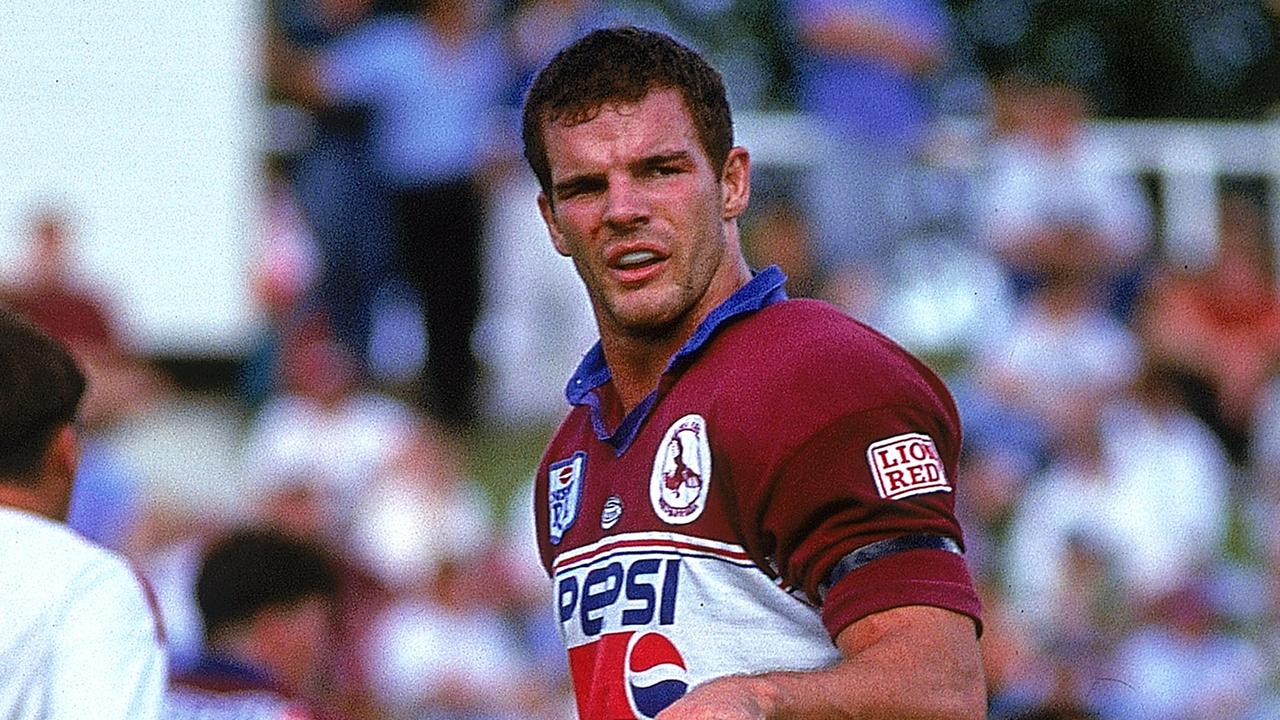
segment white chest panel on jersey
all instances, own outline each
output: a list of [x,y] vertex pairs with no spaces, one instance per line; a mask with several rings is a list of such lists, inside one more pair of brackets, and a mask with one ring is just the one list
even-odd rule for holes
[[741,546],[670,532],[635,532],[612,536],[557,556],[552,569],[560,622],[583,719],[651,718],[695,685],[720,676],[782,669],[803,670],[834,664],[839,658],[816,609],[781,588],[754,564]]

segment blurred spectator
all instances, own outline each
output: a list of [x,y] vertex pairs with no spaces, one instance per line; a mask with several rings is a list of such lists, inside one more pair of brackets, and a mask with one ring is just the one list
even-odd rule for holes
[[[954,238],[915,239],[899,243],[883,266],[885,281],[879,300],[862,319],[888,335],[944,372],[972,361],[974,350],[1007,334],[1017,310],[1007,270],[985,249],[974,246],[962,236]],[[838,304],[851,310],[865,305],[865,301],[838,300]],[[847,298],[852,293],[867,292],[859,287],[840,288]]]
[[359,367],[347,349],[330,338],[323,324],[315,324],[313,332],[303,332],[287,344],[281,358],[285,392],[266,402],[248,432],[244,447],[245,474],[259,482],[264,497],[299,492],[309,495],[319,511],[312,521],[318,523],[325,538],[341,541],[348,537],[354,510],[363,494],[416,431],[419,421],[411,410],[389,397],[363,389]]
[[487,601],[491,579],[482,575],[480,566],[445,559],[417,580],[417,587],[392,606],[375,625],[371,647],[375,684],[396,720],[499,720],[538,717],[538,708],[522,703],[528,696],[519,687],[533,677],[522,664],[517,640],[504,620]]
[[[371,147],[369,107],[337,98],[332,102],[311,102],[306,114],[276,112],[277,153],[293,159],[287,169],[319,254],[313,293],[308,295],[310,310],[326,314],[337,338],[367,367],[378,295],[387,287],[392,272],[393,246],[390,208]],[[357,31],[372,11],[373,0],[283,0],[278,7],[278,32],[269,47],[269,71],[274,91],[294,100],[316,100],[305,84],[304,57],[326,51]]]
[[1226,628],[1205,587],[1195,579],[1187,579],[1152,603],[1145,623],[1125,638],[1118,649],[1114,674],[1124,683],[1109,688],[1114,696],[1110,703],[1114,717],[1130,720],[1242,720],[1253,717],[1249,714],[1266,678],[1264,658],[1257,647]]
[[[390,602],[392,593],[383,581],[366,563],[348,537],[334,543],[332,535],[331,507],[326,506],[322,493],[307,485],[300,484],[267,490],[256,505],[250,521],[279,532],[295,540],[330,548],[339,580],[339,591],[334,600],[333,624],[324,666],[319,672],[315,700],[353,720],[381,720],[383,712],[373,695],[369,668],[364,651],[373,622]],[[377,493],[376,487],[367,491]]]
[[819,270],[814,257],[814,242],[809,224],[802,210],[790,197],[772,201],[766,200],[743,230],[744,244],[751,266],[759,268],[777,264],[787,276],[787,293],[794,297],[812,297],[815,293]]
[[996,137],[992,150],[983,210],[986,239],[1014,272],[1015,285],[1022,295],[1042,283],[1045,275],[1073,273],[1109,290],[1108,305],[1123,318],[1131,310],[1140,264],[1149,248],[1152,223],[1150,204],[1137,180],[1129,175],[1117,149],[1098,145],[1083,132],[1088,112],[1088,100],[1076,88],[1048,83],[1026,76],[1012,75],[998,81],[994,128],[1005,133]]
[[536,72],[549,60],[556,50],[591,29],[591,11],[599,4],[598,0],[516,0],[506,27],[506,43],[509,49],[511,64],[511,83],[505,101],[510,108],[519,108]]
[[30,236],[23,270],[13,286],[4,289],[3,300],[44,330],[81,353],[116,353],[121,351],[121,341],[115,320],[100,292],[84,283],[75,273],[72,220],[65,210],[42,208],[30,215]]
[[1042,647],[1046,647],[1063,635],[1079,618],[1072,615],[1081,609],[1073,606],[1072,561],[1087,553],[1113,564],[1118,563],[1129,537],[1125,530],[1130,508],[1121,505],[1099,425],[1101,420],[1095,415],[1067,425],[1057,444],[1062,454],[1016,499],[1006,546],[1004,577],[1008,580],[1007,597],[1023,628],[1033,633]]
[[405,438],[384,467],[368,484],[353,511],[353,524],[349,545],[362,562],[386,585],[397,591],[412,589],[421,578],[433,575],[438,565],[447,559],[470,562],[481,558],[494,531],[487,499],[462,467],[461,449],[434,428],[424,427]]
[[1277,290],[1266,216],[1257,203],[1241,194],[1229,194],[1223,199],[1217,253],[1210,266],[1198,272],[1165,268],[1150,290],[1139,322],[1153,355],[1169,365],[1176,377],[1188,404],[1218,433],[1237,462],[1244,462],[1258,400],[1268,380],[1280,366],[1280,294]]
[[1119,504],[1128,507],[1123,524],[1130,536],[1119,565],[1129,590],[1139,597],[1168,591],[1186,577],[1194,575],[1220,553],[1227,531],[1229,493],[1234,476],[1223,447],[1211,431],[1181,404],[1166,367],[1148,361],[1128,392],[1106,403],[1101,416],[1111,481],[1120,493]]
[[84,281],[76,269],[73,220],[66,210],[41,208],[31,215],[30,239],[23,268],[12,285],[0,289],[0,300],[67,345],[83,365],[90,380],[82,421],[97,426],[139,408],[160,389],[158,378],[136,358],[123,336],[120,320],[110,307],[104,292]]
[[[320,263],[316,243],[293,184],[289,182],[278,158],[266,163],[264,202],[259,241],[250,282],[254,297],[265,316],[265,329],[245,359],[239,389],[242,398],[250,408],[257,409],[269,394],[279,389],[277,372],[282,344],[309,313],[308,299],[314,291]],[[335,335],[341,336],[341,331],[334,327]],[[361,348],[350,348],[355,353]]]
[[325,549],[269,530],[239,530],[217,541],[204,554],[194,592],[205,629],[206,650],[194,667],[175,677],[167,704],[168,718],[272,717],[282,720],[303,720],[336,717],[309,700],[317,693],[326,654],[332,650],[332,627],[339,586],[337,567]]
[[939,0],[791,0],[787,6],[804,53],[797,64],[798,108],[824,120],[837,139],[821,168],[810,175],[809,198],[813,205],[821,266],[840,283],[859,282],[843,276],[852,271],[867,272],[890,248],[896,231],[905,224],[904,209],[888,202],[887,192],[903,179],[914,153],[919,149],[933,115],[928,80],[946,61],[949,49],[949,22],[944,5]]
[[1218,553],[1225,536],[1228,493],[1231,478],[1224,452],[1209,431],[1178,405],[1172,388],[1158,367],[1144,370],[1129,395],[1109,402],[1096,414],[1081,413],[1077,421],[1063,425],[1057,438],[1059,456],[1018,500],[1009,536],[1006,563],[1012,603],[1045,640],[1072,627],[1096,626],[1099,621],[1081,623],[1072,598],[1078,590],[1068,570],[1072,565],[1073,547],[1087,551],[1112,567],[1117,592],[1133,603],[1161,595],[1201,570]]
[[478,5],[441,0],[419,0],[414,13],[379,16],[325,47],[295,78],[295,93],[321,106],[345,105],[363,107],[369,114],[369,143],[378,178],[389,193],[398,260],[405,277],[419,293],[425,316],[427,361],[421,389],[424,407],[448,427],[465,430],[476,422],[479,369],[470,341],[480,312],[484,199],[482,181],[498,136],[497,119],[509,67],[499,37],[487,28]]
[[[1140,366],[1140,348],[1136,336],[1101,308],[1097,289],[1087,276],[1069,269],[1056,269],[1043,275],[1040,286],[1016,313],[1007,332],[994,337],[986,347],[979,349],[975,364],[978,384],[999,403],[1019,414],[1030,417],[1052,434],[1075,422],[1077,413],[1125,388],[1135,376]],[[1002,432],[998,427],[990,430],[991,434]]]

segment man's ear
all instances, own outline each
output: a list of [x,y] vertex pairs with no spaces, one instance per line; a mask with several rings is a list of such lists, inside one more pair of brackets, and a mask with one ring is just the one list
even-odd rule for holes
[[540,192],[537,199],[539,210],[543,220],[547,228],[553,244],[559,254],[566,257],[570,256],[564,238],[557,225],[551,201],[544,192]]
[[721,180],[723,209],[723,220],[737,219],[748,207],[750,192],[750,158],[747,150],[742,147],[733,147],[726,158]]
[[41,490],[48,506],[58,520],[65,520],[68,510],[80,457],[80,443],[73,425],[67,424],[58,428],[49,441],[41,467]]

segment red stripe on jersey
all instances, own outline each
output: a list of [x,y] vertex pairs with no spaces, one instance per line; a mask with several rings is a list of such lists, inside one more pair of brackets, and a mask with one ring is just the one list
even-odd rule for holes
[[639,539],[635,540],[624,540],[607,543],[589,552],[569,553],[559,556],[553,564],[553,571],[569,570],[571,565],[578,565],[623,548],[640,547],[670,548],[680,550],[689,550],[718,556],[740,561],[751,561],[750,557],[745,552],[726,550],[688,542]]

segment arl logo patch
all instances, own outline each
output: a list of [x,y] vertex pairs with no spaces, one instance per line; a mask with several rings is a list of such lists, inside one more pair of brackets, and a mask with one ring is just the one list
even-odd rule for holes
[[573,524],[577,516],[582,487],[582,481],[586,459],[586,452],[578,451],[568,458],[554,462],[548,467],[549,535],[551,544],[559,544],[564,534]]
[[867,455],[878,493],[882,498],[894,500],[919,494],[940,491],[950,492],[951,488],[945,474],[943,463],[931,436],[919,433],[909,433],[878,441],[868,446]]

